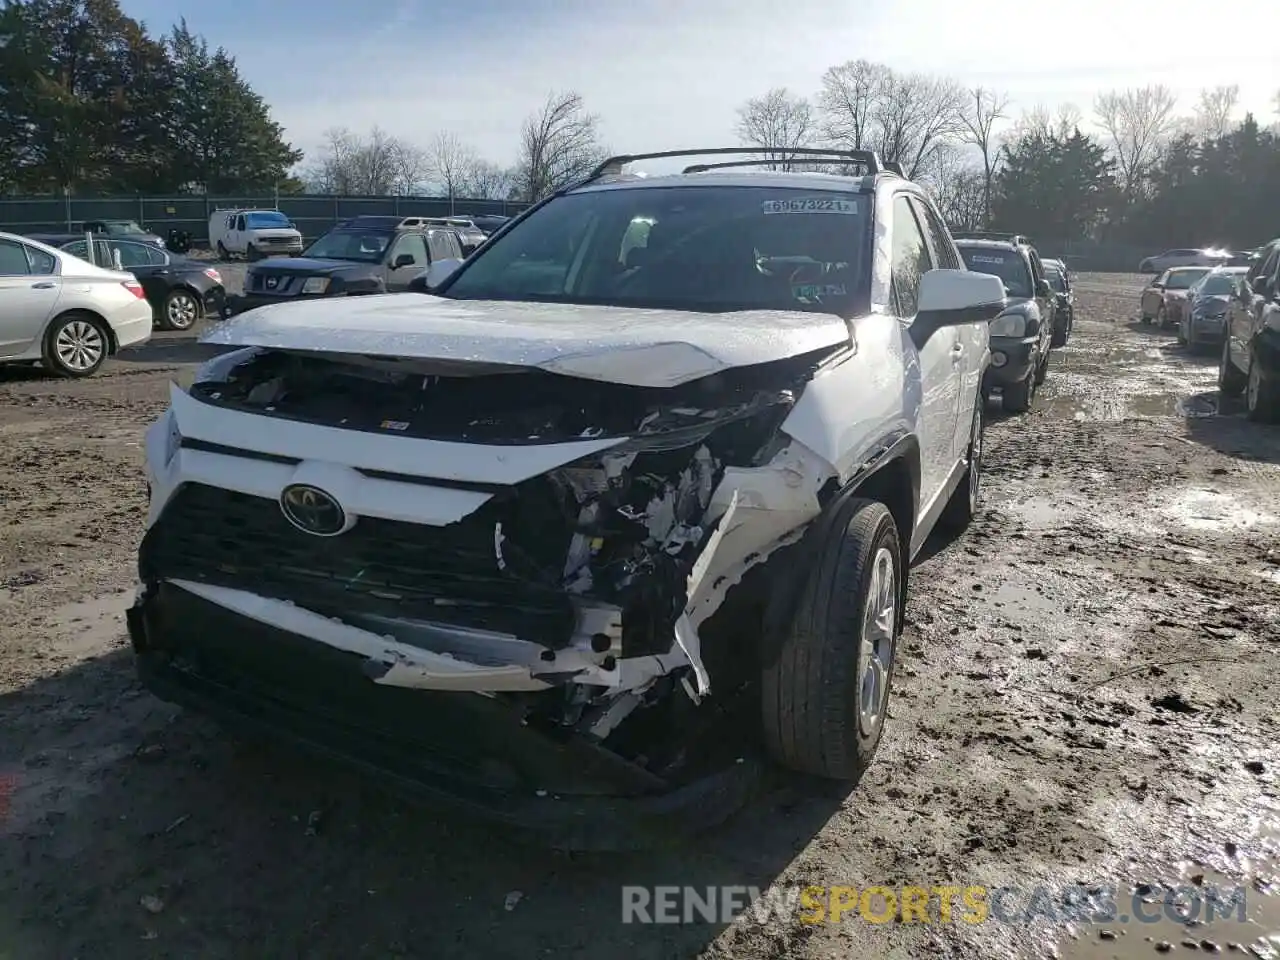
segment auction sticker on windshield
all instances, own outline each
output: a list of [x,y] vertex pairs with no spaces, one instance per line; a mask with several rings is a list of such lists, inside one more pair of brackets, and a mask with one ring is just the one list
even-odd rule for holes
[[823,213],[857,215],[858,205],[853,201],[830,198],[797,198],[793,199],[763,201],[762,208],[764,214],[811,213]]

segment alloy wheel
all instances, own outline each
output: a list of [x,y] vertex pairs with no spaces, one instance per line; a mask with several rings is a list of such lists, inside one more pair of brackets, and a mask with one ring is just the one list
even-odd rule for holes
[[55,339],[55,351],[59,360],[67,369],[77,372],[82,372],[90,370],[102,361],[105,351],[105,345],[102,333],[93,323],[77,319],[66,323],[58,332]]
[[186,329],[193,325],[198,317],[199,311],[195,299],[188,293],[179,291],[171,294],[166,303],[166,314],[169,324],[175,329]]
[[873,560],[864,605],[864,615],[858,654],[858,704],[859,724],[865,736],[874,732],[883,721],[890,680],[898,604],[895,557],[888,547],[880,547]]

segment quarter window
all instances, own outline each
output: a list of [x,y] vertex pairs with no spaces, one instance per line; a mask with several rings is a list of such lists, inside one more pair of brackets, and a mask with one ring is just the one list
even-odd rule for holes
[[936,265],[941,269],[960,269],[960,261],[951,242],[948,231],[932,207],[918,198],[913,198],[912,205],[928,239]]

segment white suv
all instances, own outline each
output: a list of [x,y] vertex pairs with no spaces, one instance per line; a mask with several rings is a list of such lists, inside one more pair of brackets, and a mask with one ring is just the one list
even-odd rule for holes
[[812,151],[824,161],[863,166],[860,177],[739,169],[759,160],[696,165],[675,176],[625,175],[624,163],[696,152],[613,158],[589,179],[534,206],[466,263],[433,266],[432,291],[265,306],[217,327],[203,341],[238,348],[208,363],[145,437],[151,504],[130,628],[143,681],[162,697],[280,733],[430,793],[545,832],[557,846],[618,846],[721,820],[742,800],[761,767],[752,746],[795,771],[856,781],[873,757],[886,715],[910,562],[939,520],[961,528],[977,508],[983,416],[979,390],[989,357],[987,322],[1006,306],[1000,279],[968,270],[926,193],[863,152]]

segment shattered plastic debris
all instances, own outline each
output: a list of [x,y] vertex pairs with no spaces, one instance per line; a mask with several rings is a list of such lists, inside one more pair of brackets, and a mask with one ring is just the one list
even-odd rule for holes
[[496,559],[499,570],[506,570],[506,564],[502,547],[505,538],[502,532],[502,522],[496,522],[494,530],[494,546]]

